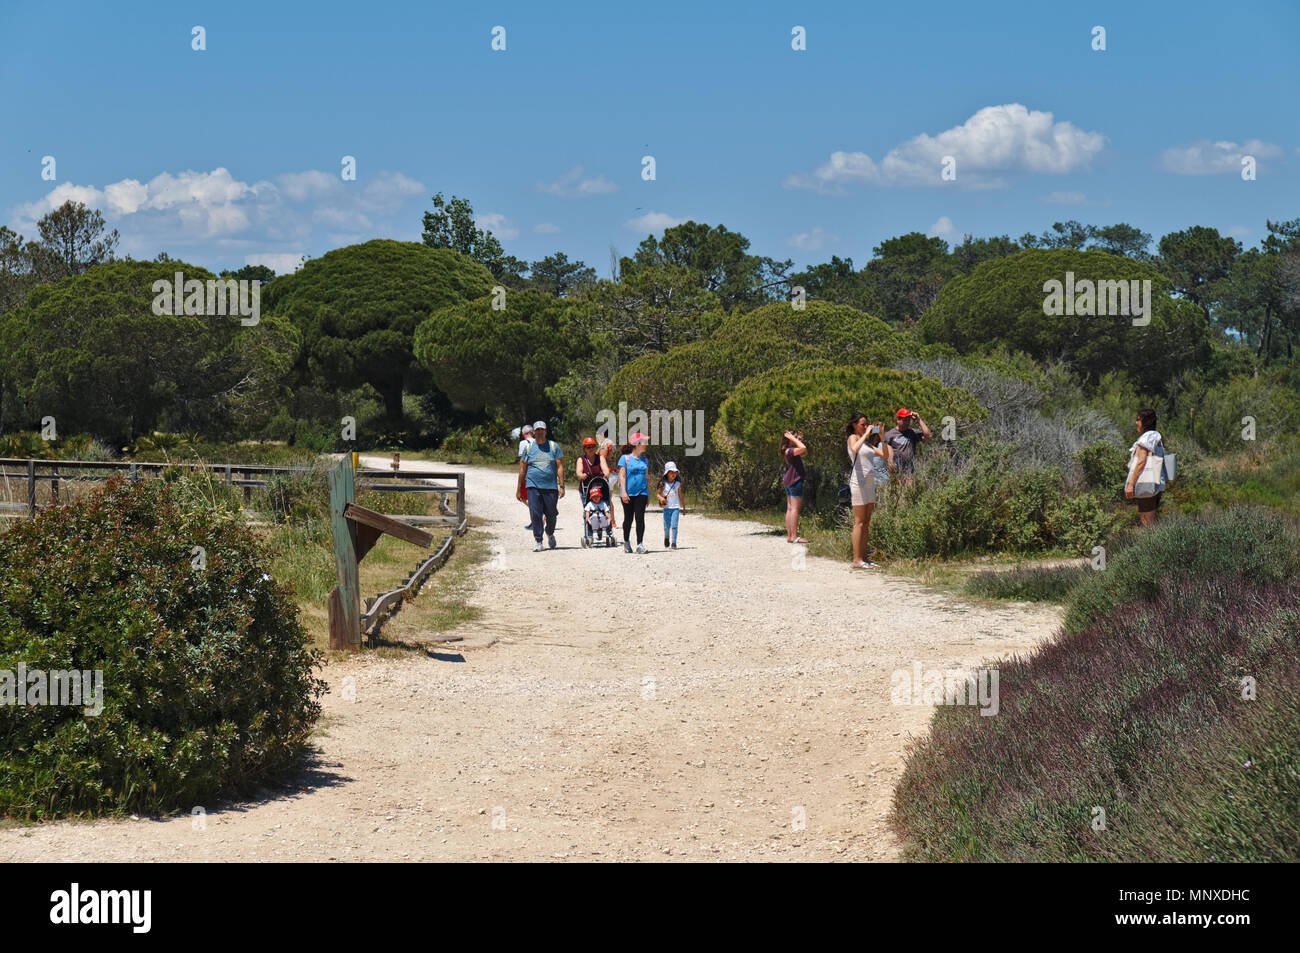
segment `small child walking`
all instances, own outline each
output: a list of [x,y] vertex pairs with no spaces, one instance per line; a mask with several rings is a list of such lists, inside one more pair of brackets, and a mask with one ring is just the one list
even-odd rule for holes
[[657,499],[663,510],[664,531],[665,535],[664,542],[665,549],[677,549],[677,542],[679,517],[685,510],[679,473],[674,462],[670,461],[665,466],[663,476],[657,486]]

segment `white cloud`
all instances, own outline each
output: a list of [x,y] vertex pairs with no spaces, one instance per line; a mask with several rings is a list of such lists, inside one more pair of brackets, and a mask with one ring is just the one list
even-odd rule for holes
[[859,183],[881,186],[941,186],[944,158],[951,155],[956,161],[956,185],[968,188],[994,188],[1006,185],[996,173],[1015,172],[1062,174],[1086,168],[1104,146],[1107,138],[1098,132],[1085,132],[1067,121],[1056,122],[1051,112],[1032,111],[1017,103],[982,108],[962,124],[933,136],[923,133],[894,147],[878,163],[865,153],[838,151],[812,173],[793,173],[785,179],[786,187],[836,191],[846,184]]
[[534,226],[533,231],[538,234],[548,235],[557,233],[561,230],[558,226],[551,223],[540,223]]
[[305,252],[293,252],[289,253],[274,253],[247,255],[244,260],[246,265],[264,265],[271,268],[278,275],[293,273],[301,266]]
[[1242,239],[1249,237],[1252,233],[1251,229],[1242,225],[1236,225],[1227,229],[1227,234],[1232,237]]
[[1042,197],[1042,201],[1051,204],[1057,204],[1071,206],[1082,206],[1091,204],[1083,192],[1076,190],[1054,191]]
[[683,224],[688,220],[677,218],[664,213],[650,211],[643,215],[625,222],[625,227],[638,232],[653,232]]
[[790,236],[787,240],[787,245],[803,251],[817,251],[821,250],[825,242],[838,240],[838,236],[828,235],[821,226],[815,226],[808,232],[803,232]]
[[[188,248],[209,245],[248,252],[250,246],[282,243],[290,249],[308,248],[318,227],[333,244],[361,240],[386,230],[383,218],[401,213],[412,198],[425,193],[425,185],[398,172],[379,171],[358,181],[344,182],[337,173],[311,170],[281,174],[270,181],[241,182],[222,166],[208,171],[163,172],[146,182],[131,177],[102,187],[61,183],[41,199],[14,209],[11,224],[19,232],[34,233],[37,218],[71,199],[103,210],[110,226],[121,229],[123,252],[151,258],[160,247],[179,257]],[[518,232],[501,232],[506,238]]]
[[951,219],[947,216],[941,216],[929,229],[927,233],[930,236],[943,238],[947,241],[959,236]]
[[104,191],[110,212],[120,215],[134,214],[148,201],[148,188],[135,179],[127,179],[106,186]]
[[490,231],[499,238],[510,240],[519,237],[519,228],[505,216],[499,213],[483,213],[475,216],[475,224],[479,227]]
[[1166,171],[1181,175],[1196,175],[1230,173],[1241,173],[1241,157],[1249,155],[1257,160],[1279,158],[1282,153],[1281,147],[1252,138],[1241,145],[1230,141],[1213,141],[1202,139],[1188,144],[1167,149],[1161,154],[1161,164]]
[[563,197],[586,197],[603,194],[607,194],[617,191],[617,186],[601,175],[590,177],[583,177],[584,166],[578,165],[568,170],[552,183],[541,183],[536,187],[539,191]]

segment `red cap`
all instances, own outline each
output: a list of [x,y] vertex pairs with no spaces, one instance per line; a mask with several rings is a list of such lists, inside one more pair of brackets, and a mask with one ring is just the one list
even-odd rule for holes
[[600,500],[602,496],[602,490],[598,487],[593,487],[589,495],[592,500]]
[[899,409],[896,415],[898,417],[911,417],[911,411],[904,407]]
[[596,440],[592,437],[588,437],[583,440],[583,446],[596,446],[597,444]]

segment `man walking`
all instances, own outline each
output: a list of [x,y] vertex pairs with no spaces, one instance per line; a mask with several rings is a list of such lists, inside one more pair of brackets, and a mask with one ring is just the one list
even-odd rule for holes
[[546,532],[548,547],[555,550],[557,543],[554,535],[558,509],[558,500],[564,496],[564,473],[561,447],[548,439],[547,426],[544,421],[537,421],[533,426],[533,440],[521,453],[516,498],[528,503],[531,519],[530,527],[535,539],[534,552],[542,551],[543,528]]
[[[920,441],[931,439],[931,432],[928,426],[920,416],[904,407],[899,409],[896,416],[897,426],[887,431],[884,436],[884,440],[892,449],[897,472],[900,480],[904,485],[910,485],[913,480],[915,447]],[[913,424],[919,425],[920,431],[914,429]]]

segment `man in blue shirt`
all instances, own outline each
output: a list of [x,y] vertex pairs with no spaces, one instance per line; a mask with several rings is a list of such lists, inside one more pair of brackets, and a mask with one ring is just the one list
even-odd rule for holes
[[534,552],[543,551],[542,536],[544,527],[549,548],[555,549],[557,544],[554,534],[558,510],[558,500],[564,496],[564,472],[561,446],[548,439],[547,426],[544,421],[537,421],[533,426],[533,441],[521,452],[519,476],[516,498],[528,503],[531,519],[531,527],[535,540]]

